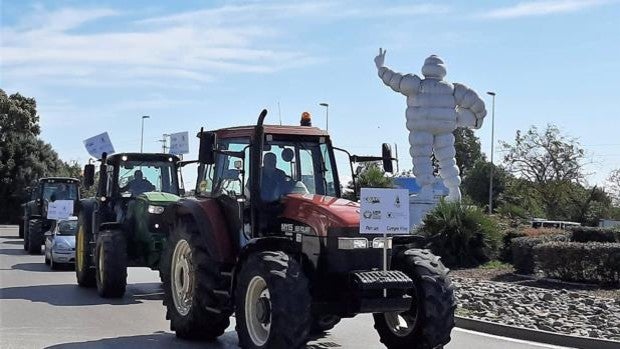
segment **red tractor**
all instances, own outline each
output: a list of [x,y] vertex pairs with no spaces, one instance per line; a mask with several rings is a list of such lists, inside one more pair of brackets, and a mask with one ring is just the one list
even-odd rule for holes
[[[340,319],[371,312],[382,343],[389,348],[434,348],[448,343],[454,323],[455,298],[447,270],[436,256],[423,249],[424,239],[413,235],[391,237],[386,240],[380,235],[359,235],[360,207],[358,203],[341,198],[341,187],[332,144],[328,133],[315,127],[262,125],[267,113],[264,109],[255,126],[235,127],[199,133],[200,141],[198,176],[195,197],[182,199],[167,210],[167,218],[172,226],[163,256],[161,269],[165,292],[164,301],[171,327],[178,337],[192,339],[214,339],[223,334],[229,323],[230,316],[235,313],[239,345],[244,348],[299,348],[307,342],[310,334],[331,329]],[[382,157],[350,157],[359,160],[383,160],[386,171],[391,172],[391,150],[385,145]],[[388,244],[389,268],[383,271],[383,244]]]

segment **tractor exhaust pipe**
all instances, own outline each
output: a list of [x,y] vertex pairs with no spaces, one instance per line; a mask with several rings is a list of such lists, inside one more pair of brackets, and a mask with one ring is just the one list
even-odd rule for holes
[[263,109],[260,114],[257,122],[257,126],[262,126],[265,118],[267,115],[267,110],[265,109]]

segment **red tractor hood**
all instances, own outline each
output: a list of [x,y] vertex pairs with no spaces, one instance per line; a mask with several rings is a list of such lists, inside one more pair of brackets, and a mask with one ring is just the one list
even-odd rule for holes
[[282,200],[285,208],[281,217],[302,223],[307,225],[314,229],[319,236],[327,236],[328,229],[333,227],[344,228],[352,228],[359,227],[360,217],[360,204],[344,199],[320,195],[304,194],[289,194]]

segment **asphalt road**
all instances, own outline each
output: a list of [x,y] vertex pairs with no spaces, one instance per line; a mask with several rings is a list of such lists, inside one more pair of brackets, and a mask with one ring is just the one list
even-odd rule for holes
[[[44,263],[44,256],[29,256],[22,249],[22,240],[17,238],[17,227],[0,225],[0,348],[64,348],[200,348],[237,348],[237,338],[233,323],[224,335],[215,343],[179,341],[169,329],[161,299],[162,293],[157,273],[145,268],[130,268],[128,275],[128,289],[124,298],[113,300],[100,298],[94,289],[84,289],[76,286],[74,270],[51,271]],[[326,336],[309,343],[308,348],[383,348],[373,328],[372,318],[366,315],[344,320]],[[508,339],[459,329],[454,329],[452,336],[453,340],[445,349],[526,349],[559,348],[551,346]]]

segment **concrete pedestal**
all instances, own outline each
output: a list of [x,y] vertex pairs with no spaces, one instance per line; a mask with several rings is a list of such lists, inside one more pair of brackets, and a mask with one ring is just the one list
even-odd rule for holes
[[439,199],[423,199],[416,196],[410,196],[410,224],[411,230],[418,228],[421,225],[423,220],[427,213],[433,209],[439,203]]

